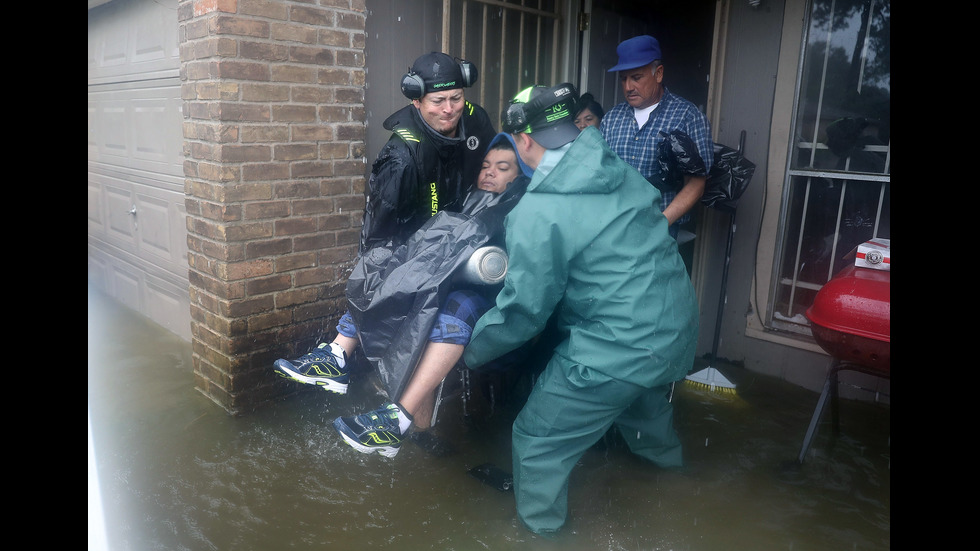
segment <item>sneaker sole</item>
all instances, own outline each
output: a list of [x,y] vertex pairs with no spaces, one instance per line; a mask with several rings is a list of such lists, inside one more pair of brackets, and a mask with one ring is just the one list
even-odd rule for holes
[[274,371],[281,377],[304,384],[314,385],[320,387],[329,392],[341,395],[347,394],[348,384],[338,382],[334,380],[309,377],[296,372],[281,364],[277,361],[274,365]]
[[398,453],[401,447],[390,447],[386,446],[382,447],[374,447],[366,446],[344,433],[337,425],[335,420],[334,427],[335,429],[345,441],[348,444],[356,450],[362,453],[368,454],[377,453],[388,458],[394,458]]

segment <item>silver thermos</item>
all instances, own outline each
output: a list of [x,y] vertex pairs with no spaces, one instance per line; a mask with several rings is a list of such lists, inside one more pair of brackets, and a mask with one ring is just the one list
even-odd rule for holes
[[456,278],[466,282],[478,284],[494,284],[502,282],[507,271],[508,259],[506,252],[502,248],[495,246],[485,246],[477,249],[463,266],[458,269]]

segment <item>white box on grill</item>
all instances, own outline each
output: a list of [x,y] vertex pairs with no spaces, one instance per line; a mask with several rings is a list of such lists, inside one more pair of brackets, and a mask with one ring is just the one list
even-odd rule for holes
[[890,239],[874,239],[858,245],[855,261],[855,265],[859,267],[890,271]]

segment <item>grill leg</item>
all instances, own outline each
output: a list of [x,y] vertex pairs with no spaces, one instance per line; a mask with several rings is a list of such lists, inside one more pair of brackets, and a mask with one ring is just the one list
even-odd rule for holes
[[837,398],[838,373],[840,366],[840,361],[835,359],[832,363],[830,370],[824,384],[822,391],[808,427],[798,459],[798,464],[803,464],[807,452],[816,433],[818,424],[829,397],[833,401],[832,408],[835,433],[839,432]]
[[830,389],[830,393],[832,420],[832,427],[836,438],[840,433],[840,426],[839,403],[838,397],[839,393],[838,375],[840,370],[845,369],[844,364],[835,361],[835,365],[831,370],[829,377],[831,385]]

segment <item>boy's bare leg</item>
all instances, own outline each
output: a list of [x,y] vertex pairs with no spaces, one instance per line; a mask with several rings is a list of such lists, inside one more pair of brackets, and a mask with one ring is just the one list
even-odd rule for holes
[[345,335],[338,334],[333,341],[333,342],[339,345],[344,349],[349,359],[352,356],[354,351],[360,342],[355,338],[343,336]]
[[429,428],[431,422],[435,404],[435,392],[439,385],[457,363],[463,354],[464,346],[456,344],[428,342],[419,363],[399,401],[401,406],[413,417],[415,427],[419,429]]
[[416,408],[418,413],[413,414],[413,425],[418,429],[423,430],[430,427],[434,411],[436,394],[437,390],[433,390],[425,395],[421,400]]

